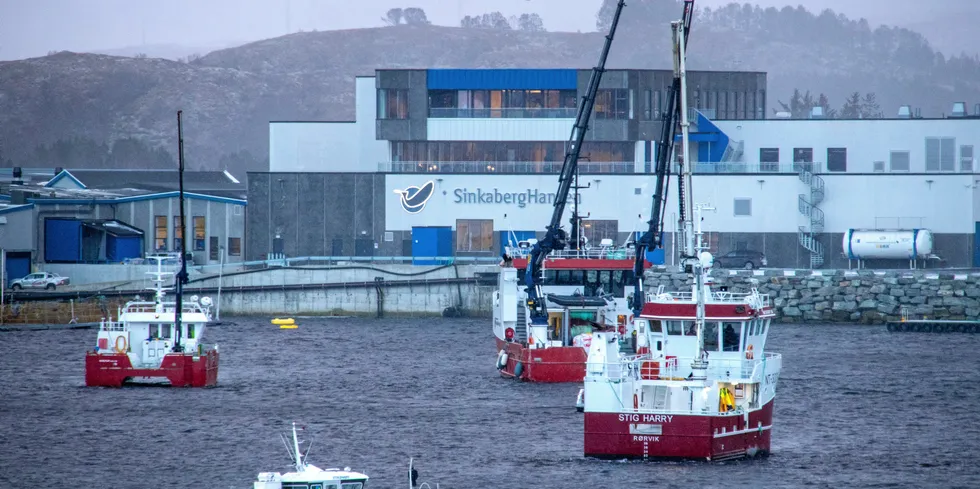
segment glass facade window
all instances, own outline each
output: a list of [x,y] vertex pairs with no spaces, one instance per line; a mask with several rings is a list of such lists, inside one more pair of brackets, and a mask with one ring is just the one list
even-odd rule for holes
[[228,256],[241,256],[241,237],[228,237]]
[[182,248],[183,234],[183,224],[182,220],[180,216],[174,216],[174,251],[187,251]]
[[582,220],[581,227],[581,233],[587,240],[587,244],[594,248],[599,246],[602,239],[611,239],[615,245],[618,239],[618,220]]
[[378,89],[377,114],[378,119],[408,119],[408,99],[409,91],[406,89]]
[[631,109],[629,106],[630,98],[628,89],[601,89],[597,92],[594,110],[594,115],[596,119],[603,119],[624,120],[628,118]]
[[575,118],[577,108],[576,90],[430,90],[428,94],[429,98],[429,118]]
[[456,224],[456,251],[461,252],[488,252],[493,251],[493,220],[479,220],[457,219]]
[[828,148],[827,153],[827,170],[833,172],[847,172],[847,152],[846,148]]
[[[394,141],[390,143],[392,170],[400,172],[466,172],[485,173],[489,172],[552,173],[559,172],[565,157],[567,141],[542,142],[496,141]],[[631,142],[607,142],[587,141],[582,146],[580,168],[586,172],[622,172],[628,167],[630,173],[634,170],[635,144]]]

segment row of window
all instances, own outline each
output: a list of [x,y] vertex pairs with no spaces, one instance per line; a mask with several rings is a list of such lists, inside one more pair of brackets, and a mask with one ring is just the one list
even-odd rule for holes
[[[576,117],[578,103],[576,90],[430,90],[428,94],[428,117],[499,118]],[[741,120],[765,119],[766,91],[694,90],[692,106],[703,110],[718,119]],[[594,117],[599,120],[634,120],[634,89],[601,89],[597,91],[594,107]],[[377,119],[408,119],[408,89],[377,89]],[[638,109],[641,120],[659,120],[668,102],[669,90],[642,90]]]
[[[157,215],[154,219],[154,251],[161,252],[167,252],[168,228],[167,216]],[[193,228],[193,251],[205,251],[206,227],[206,218],[202,216],[193,216],[192,220]],[[174,216],[173,225],[174,232],[173,251],[182,250],[183,240],[183,229],[181,216]],[[241,238],[228,237],[228,256],[241,256]],[[219,260],[219,238],[215,236],[210,236],[210,260]]]
[[[497,141],[458,142],[442,141],[395,141],[390,144],[392,161],[445,162],[560,162],[564,160],[568,142],[519,142]],[[591,162],[614,162],[633,161],[635,156],[635,145],[630,142],[598,142],[588,141],[583,143],[580,153],[583,160]]]
[[[494,238],[493,220],[469,219],[456,219],[456,240],[455,247],[457,252],[493,252]],[[598,244],[604,239],[618,240],[618,220],[594,220],[582,219],[581,224],[581,234],[591,243]]]
[[[926,148],[925,155],[925,172],[957,172],[955,138],[948,138],[928,137],[925,141]],[[847,172],[847,148],[827,148],[827,171],[834,172]],[[779,172],[780,154],[779,148],[760,148],[759,159],[761,172]],[[889,171],[896,172],[909,172],[911,168],[910,152],[906,150],[896,150],[890,152],[889,165]],[[973,172],[974,150],[973,145],[960,145],[959,172]],[[793,148],[793,155],[794,171],[798,171],[801,166],[813,163],[813,148]],[[873,168],[874,172],[885,172],[885,161],[876,161]]]
[[[624,297],[626,288],[632,286],[634,274],[632,270],[557,270],[549,269],[544,271],[544,276],[542,280],[542,285],[570,286],[580,287],[583,294],[589,296],[596,296],[600,290],[604,293],[612,294],[616,297]],[[520,267],[518,271],[518,284],[524,284],[526,269]]]
[[429,101],[429,117],[506,118],[564,117],[568,118],[575,117],[577,107],[576,90],[430,90],[428,95]]

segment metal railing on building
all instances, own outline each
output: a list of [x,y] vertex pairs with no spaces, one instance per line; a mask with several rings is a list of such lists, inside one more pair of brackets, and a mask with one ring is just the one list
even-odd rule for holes
[[511,108],[429,108],[429,118],[546,118],[561,118],[574,119],[577,114],[577,108],[527,108],[513,107]]
[[[381,172],[392,173],[443,173],[504,174],[559,174],[563,163],[559,161],[533,162],[501,161],[431,162],[407,161],[398,161],[396,162],[380,162],[377,169]],[[581,174],[629,174],[636,173],[637,162],[595,162],[581,161],[578,166]]]

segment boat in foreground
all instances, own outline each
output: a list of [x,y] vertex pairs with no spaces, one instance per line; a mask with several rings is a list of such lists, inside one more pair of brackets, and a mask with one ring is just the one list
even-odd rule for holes
[[117,319],[103,318],[100,324],[95,348],[87,352],[85,363],[85,381],[87,386],[120,387],[126,383],[167,383],[175,387],[211,387],[217,384],[219,357],[217,345],[208,345],[202,342],[206,327],[211,320],[211,298],[193,296],[181,303],[182,319],[179,328],[176,323],[177,302],[164,300],[166,289],[163,284],[173,273],[164,271],[163,264],[175,259],[167,254],[147,257],[156,263],[157,271],[147,273],[153,276],[155,299],[151,301],[130,301],[117,311]]
[[353,472],[348,466],[342,469],[334,468],[322,469],[306,462],[305,459],[310,447],[308,445],[306,453],[301,451],[298,437],[296,424],[292,422],[292,443],[288,443],[286,439],[280,434],[294,464],[295,470],[287,473],[273,472],[265,472],[259,473],[252,489],[364,489],[369,477],[359,472]]

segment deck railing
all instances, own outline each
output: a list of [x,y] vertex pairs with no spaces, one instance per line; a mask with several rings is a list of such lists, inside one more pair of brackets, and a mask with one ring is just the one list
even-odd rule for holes
[[[722,302],[727,303],[750,304],[757,308],[770,305],[771,304],[769,295],[760,293],[755,290],[748,293],[740,293],[725,291],[711,290],[710,297],[706,297],[706,302]],[[694,301],[696,300],[692,291],[666,291],[664,286],[660,285],[656,291],[647,295],[649,301],[665,300]]]
[[[779,359],[782,355],[775,353],[765,353],[762,358],[752,359],[713,359],[709,356],[707,373],[709,378],[720,379],[761,379],[766,363]],[[607,362],[587,362],[586,372],[593,374],[604,374],[612,381],[629,380],[641,380],[640,373],[642,357],[633,355],[622,358],[618,365]],[[693,357],[672,357],[668,359],[651,360],[659,363],[659,380],[686,380],[692,372]],[[609,367],[614,365],[618,367],[619,375],[614,375]]]
[[[548,254],[548,258],[583,259],[632,259],[635,255],[635,248],[613,247],[599,247],[577,250],[556,250]],[[505,247],[508,255],[515,258],[526,258],[530,256],[532,248],[512,247]]]

